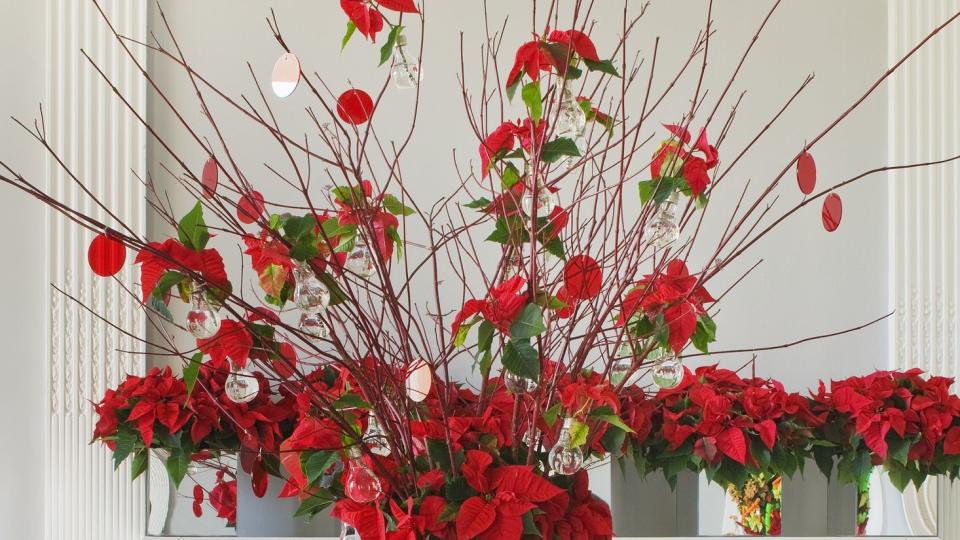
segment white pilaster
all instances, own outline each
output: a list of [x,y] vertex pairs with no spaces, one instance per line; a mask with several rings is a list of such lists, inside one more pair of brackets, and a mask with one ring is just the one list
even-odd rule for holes
[[[895,173],[890,187],[892,298],[896,311],[892,341],[894,368],[920,367],[933,374],[960,376],[960,358],[957,341],[960,334],[960,318],[957,311],[959,289],[958,256],[960,249],[960,163]],[[960,26],[953,24],[929,42],[893,81],[889,94],[889,152],[891,164],[902,164],[942,159],[960,153],[960,72],[957,68],[960,57]],[[954,2],[889,2],[889,55],[892,62],[959,9]],[[956,484],[942,483],[938,536],[947,540],[960,540],[960,490]]]
[[[105,325],[69,299],[50,288],[47,327],[49,340],[45,358],[45,439],[43,465],[45,499],[44,538],[52,540],[127,540],[142,537],[145,507],[143,482],[130,483],[128,469],[115,474],[108,452],[99,444],[89,445],[96,417],[91,404],[126,373],[143,372],[142,345]],[[46,5],[46,92],[43,100],[46,132],[53,147],[73,173],[123,221],[141,234],[145,227],[145,190],[133,172],[145,177],[145,129],[133,118],[81,53],[82,49],[100,66],[138,110],[145,111],[145,84],[116,41],[91,0],[47,0]],[[116,281],[94,276],[87,266],[87,247],[93,235],[75,226],[55,211],[46,210],[47,279],[124,329],[143,336],[144,320],[136,302],[123,289],[137,290],[133,253],[128,253],[127,264]],[[46,165],[47,192],[60,200],[117,227],[52,159]],[[121,33],[143,41],[146,34],[146,3],[142,0],[100,0],[103,8]]]

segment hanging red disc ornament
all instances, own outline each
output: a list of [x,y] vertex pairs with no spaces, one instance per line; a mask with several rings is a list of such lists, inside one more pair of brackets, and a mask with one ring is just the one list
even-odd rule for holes
[[807,152],[803,152],[797,162],[796,173],[798,186],[802,193],[809,195],[815,189],[816,183],[816,166],[814,158]]
[[337,113],[342,120],[351,124],[356,125],[367,122],[373,114],[373,100],[364,90],[352,89],[346,91],[340,95],[337,101]]
[[598,264],[594,259],[586,255],[578,255],[569,259],[564,268],[564,284],[565,292],[571,300],[582,300],[592,298],[599,294],[602,284],[602,273]]
[[88,263],[91,269],[95,274],[105,277],[113,276],[121,270],[124,264],[126,256],[126,250],[124,244],[118,240],[110,237],[107,233],[99,233],[91,242],[88,249]]
[[202,171],[201,182],[204,197],[209,199],[215,196],[218,185],[218,165],[216,159],[211,156],[205,163]]
[[824,199],[822,210],[822,222],[825,229],[829,232],[835,231],[840,225],[842,217],[842,201],[839,195],[831,193]]
[[243,196],[238,203],[236,214],[239,220],[243,223],[248,224],[256,222],[263,213],[265,209],[263,196],[257,191],[251,191],[250,193]]

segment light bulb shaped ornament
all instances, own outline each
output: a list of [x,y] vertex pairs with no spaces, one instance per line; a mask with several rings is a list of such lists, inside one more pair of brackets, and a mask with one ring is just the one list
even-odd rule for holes
[[318,340],[327,339],[329,336],[329,329],[325,323],[319,318],[319,313],[302,312],[299,322],[299,327],[300,331],[307,335],[312,339]]
[[310,265],[305,262],[295,261],[294,271],[295,285],[292,299],[301,310],[307,313],[319,313],[328,307],[331,295],[329,289],[317,277]]
[[521,207],[527,216],[532,216],[534,208],[536,207],[538,217],[546,217],[553,209],[557,204],[557,197],[551,190],[538,184],[533,190],[525,190],[523,197],[521,199]]
[[228,376],[224,386],[224,390],[227,398],[236,403],[247,403],[256,398],[259,392],[259,380],[249,371],[242,368],[235,368]]
[[654,366],[652,372],[652,377],[655,384],[662,389],[671,389],[677,387],[683,379],[684,373],[682,362],[678,357],[668,357],[657,362]]
[[367,423],[367,427],[362,438],[372,453],[381,456],[387,456],[391,454],[391,450],[385,433],[377,417],[371,412],[368,417]]
[[571,446],[572,438],[573,418],[565,418],[557,443],[551,449],[548,455],[548,462],[551,470],[560,475],[572,475],[579,471],[583,465],[583,455],[580,449]]
[[504,370],[502,377],[504,385],[509,392],[516,395],[519,395],[534,392],[538,387],[538,383],[536,380],[519,375],[506,370]]
[[362,278],[369,278],[376,272],[374,255],[365,242],[358,237],[355,241],[353,249],[349,252],[345,261],[344,266],[348,271]]
[[557,137],[565,137],[574,140],[582,137],[587,121],[585,112],[573,97],[571,90],[565,86],[563,92],[555,128]]
[[678,199],[678,193],[674,192],[668,199],[659,205],[655,214],[645,228],[645,235],[648,242],[656,247],[660,249],[664,249],[672,245],[680,237],[680,229],[676,222],[676,215]]
[[349,460],[344,480],[344,493],[352,500],[359,503],[368,503],[377,499],[382,494],[382,487],[379,479],[364,463],[360,449],[354,446],[348,449]]
[[219,316],[206,300],[205,292],[202,286],[194,284],[191,293],[191,301],[192,305],[186,316],[186,325],[187,329],[195,338],[202,339],[207,339],[212,338],[216,334],[220,327],[221,322]]
[[393,65],[391,71],[391,77],[396,87],[400,89],[408,89],[415,88],[422,79],[422,74],[421,67],[414,57],[410,56],[409,52],[406,48],[407,44],[406,36],[400,34],[397,38],[393,52]]

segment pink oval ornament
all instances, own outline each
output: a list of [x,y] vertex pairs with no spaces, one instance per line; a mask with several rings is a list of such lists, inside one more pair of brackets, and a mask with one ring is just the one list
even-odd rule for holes
[[825,229],[829,232],[835,231],[840,225],[842,217],[842,201],[839,195],[831,193],[824,199],[822,210],[822,222]]
[[816,184],[816,166],[814,158],[807,151],[802,153],[797,162],[796,173],[798,186],[802,193],[808,195],[814,191]]
[[407,373],[406,388],[408,398],[412,401],[417,402],[421,402],[426,398],[430,391],[432,384],[432,373],[429,364],[422,359],[418,359],[412,363]]
[[285,98],[290,96],[295,90],[299,83],[301,68],[298,58],[292,53],[284,53],[276,62],[273,68],[271,81],[274,94],[280,98]]
[[214,157],[210,157],[205,163],[202,171],[201,182],[204,197],[208,199],[212,198],[216,195],[216,191],[218,186],[218,164]]

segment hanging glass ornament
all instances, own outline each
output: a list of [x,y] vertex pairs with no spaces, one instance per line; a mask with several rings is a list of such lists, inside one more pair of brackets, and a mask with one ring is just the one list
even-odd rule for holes
[[574,140],[582,137],[584,132],[587,121],[586,115],[584,111],[574,98],[569,87],[565,84],[563,91],[555,127],[555,133],[557,137],[565,137]]
[[405,89],[415,88],[422,79],[422,74],[421,67],[414,57],[409,56],[406,49],[407,43],[406,35],[401,34],[397,37],[393,52],[393,66],[391,70],[391,75],[396,88]]
[[314,339],[327,339],[329,336],[329,329],[325,323],[320,318],[318,313],[303,312],[300,317],[299,326],[300,331],[301,331]]
[[677,387],[683,379],[684,373],[682,362],[679,358],[674,356],[660,360],[654,365],[652,372],[652,377],[655,384],[662,389],[671,389]]
[[516,395],[524,394],[534,392],[538,387],[538,383],[536,380],[518,375],[506,370],[503,371],[502,377],[504,385],[509,392]]
[[548,455],[548,462],[552,471],[561,475],[573,475],[581,469],[583,464],[583,455],[580,449],[571,447],[573,420],[572,418],[565,418],[557,443],[553,446]]
[[386,456],[390,455],[392,451],[390,447],[385,433],[377,417],[371,412],[368,417],[366,429],[363,436],[363,440],[367,445],[371,453],[382,456]]
[[678,192],[673,192],[669,198],[658,206],[656,213],[653,217],[652,221],[648,223],[645,229],[645,235],[648,242],[661,249],[665,249],[671,245],[679,238],[680,230],[676,222],[676,213],[678,201]]
[[225,393],[230,400],[236,403],[247,403],[256,398],[259,392],[259,380],[246,369],[238,368],[232,371],[227,378],[224,387]]
[[307,313],[320,313],[329,305],[331,295],[329,290],[318,278],[309,263],[295,260],[293,270],[295,281],[295,286],[293,294],[293,300],[300,309]]
[[521,199],[521,207],[526,215],[531,216],[535,206],[537,209],[537,213],[539,217],[546,217],[557,204],[557,198],[551,190],[538,184],[533,190],[525,190],[523,197]]
[[381,495],[382,491],[380,480],[367,466],[362,459],[362,454],[358,447],[352,446],[348,450],[349,461],[347,465],[347,471],[344,481],[344,493],[352,500],[359,503],[366,503],[374,501]]
[[354,527],[344,522],[341,522],[341,530],[339,538],[341,540],[361,540],[359,535]]
[[370,278],[376,271],[374,255],[365,242],[357,236],[353,249],[349,252],[345,261],[344,266],[347,270],[362,278]]
[[208,339],[215,336],[220,327],[220,319],[216,312],[207,301],[205,294],[205,290],[202,285],[194,283],[191,292],[192,307],[188,312],[186,318],[186,325],[187,329],[195,338],[202,339]]

